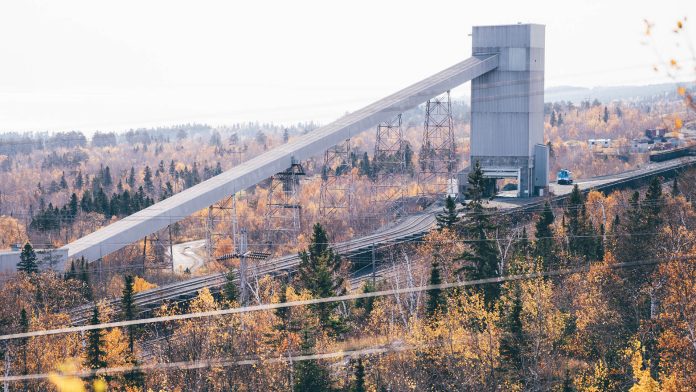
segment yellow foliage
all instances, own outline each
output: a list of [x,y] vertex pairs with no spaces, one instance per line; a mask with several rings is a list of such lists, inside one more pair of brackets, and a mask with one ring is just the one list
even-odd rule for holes
[[138,276],[135,276],[133,285],[133,289],[135,293],[136,293],[152,289],[158,287],[157,284],[151,283],[145,280],[145,279]]
[[661,389],[659,383],[651,377],[649,368],[643,369],[643,358],[642,353],[643,349],[639,341],[635,340],[632,345],[633,347],[626,352],[631,356],[631,365],[633,372],[635,383],[629,390],[629,392],[660,392]]
[[58,368],[58,372],[50,372],[48,379],[54,385],[59,392],[80,392],[85,391],[84,382],[79,378],[74,376],[64,375],[65,374],[70,374],[78,371],[77,361],[73,359],[59,365]]
[[10,245],[18,243],[23,244],[28,240],[25,227],[16,218],[7,216],[0,216],[0,249],[10,248]]

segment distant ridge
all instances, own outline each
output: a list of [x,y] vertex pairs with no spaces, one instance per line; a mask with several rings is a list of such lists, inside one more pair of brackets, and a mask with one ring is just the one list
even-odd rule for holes
[[[662,97],[670,95],[676,95],[677,83],[665,83],[640,86],[622,86],[600,87],[588,88],[573,86],[556,86],[545,89],[545,102],[570,101],[574,103],[578,103],[585,100],[592,100],[596,99],[604,103],[610,102],[614,100],[635,100],[653,97]],[[696,88],[696,82],[684,83],[690,89]]]

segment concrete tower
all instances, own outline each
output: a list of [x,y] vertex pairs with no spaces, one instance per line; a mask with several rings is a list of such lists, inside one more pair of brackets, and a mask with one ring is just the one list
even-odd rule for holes
[[[528,197],[542,193],[548,186],[548,150],[544,143],[543,133],[544,129],[544,80],[545,26],[535,24],[518,24],[498,26],[478,26],[473,28],[473,57],[480,57],[498,53],[498,67],[472,80],[471,89],[471,167],[479,160],[486,178],[490,178],[492,188],[496,178],[518,178],[518,197]],[[460,185],[467,181],[465,176],[460,176]]]

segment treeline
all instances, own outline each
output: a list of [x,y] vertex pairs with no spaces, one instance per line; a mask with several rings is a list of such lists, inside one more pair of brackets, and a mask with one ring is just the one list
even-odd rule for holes
[[79,202],[76,194],[72,193],[69,202],[61,207],[53,206],[51,202],[45,208],[42,201],[39,211],[34,215],[30,224],[30,228],[40,231],[46,231],[59,230],[74,223],[79,212],[86,213],[95,212],[103,215],[108,218],[113,216],[122,217],[135,213],[154,204],[154,200],[145,194],[142,186],[132,194],[127,189],[120,193],[114,193],[109,197],[100,186],[94,195],[90,190],[84,191]]

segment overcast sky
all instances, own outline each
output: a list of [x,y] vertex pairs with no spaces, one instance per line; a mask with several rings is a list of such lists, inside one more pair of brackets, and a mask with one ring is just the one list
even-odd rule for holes
[[[241,121],[293,122],[307,120],[327,122],[470,56],[472,25],[535,23],[546,24],[546,85],[596,86],[658,83],[666,80],[651,69],[659,58],[690,59],[691,53],[686,47],[676,48],[677,38],[671,31],[680,17],[696,16],[694,0],[626,1],[605,0],[577,1],[438,1],[434,0],[406,1],[353,0],[349,1],[175,1],[171,0],[69,1],[0,0],[0,131],[123,130],[131,127],[165,125],[189,122],[206,122],[216,125]],[[655,24],[652,44],[644,45],[644,17]],[[691,22],[691,41],[695,43],[696,23]],[[454,94],[466,95],[466,85]]]

